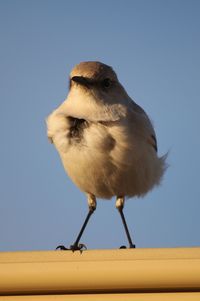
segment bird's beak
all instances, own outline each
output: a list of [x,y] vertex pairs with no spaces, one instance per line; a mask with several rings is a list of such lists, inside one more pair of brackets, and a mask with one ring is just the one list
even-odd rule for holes
[[81,85],[88,87],[92,84],[91,83],[89,79],[85,77],[81,76],[74,76],[70,79],[73,81]]

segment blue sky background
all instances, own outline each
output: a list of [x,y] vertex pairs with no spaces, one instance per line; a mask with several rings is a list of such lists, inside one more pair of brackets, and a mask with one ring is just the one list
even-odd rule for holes
[[[84,194],[80,192],[66,175],[56,151],[46,138],[45,117],[64,100],[68,92],[68,75],[73,66],[81,61],[90,60],[98,60],[112,66],[131,97],[146,110],[153,121],[156,130],[160,156],[169,150],[168,162],[170,166],[165,175],[161,186],[155,189],[142,199],[132,199],[126,202],[125,212],[129,226],[137,247],[161,247],[200,246],[200,183],[199,179],[200,159],[200,146],[199,123],[200,99],[200,0],[152,0],[108,1],[18,0],[0,0],[0,127],[1,131],[0,148],[0,251],[33,250],[51,250],[61,243],[69,246],[75,239],[87,211],[87,202]],[[91,220],[81,241],[89,248],[117,248],[127,242],[114,200],[110,201],[99,201],[97,210]]]

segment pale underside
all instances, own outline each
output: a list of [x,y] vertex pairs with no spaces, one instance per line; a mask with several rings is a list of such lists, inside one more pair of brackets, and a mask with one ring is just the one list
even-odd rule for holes
[[[148,120],[140,116],[136,112],[134,117],[132,112],[116,121],[92,121],[83,119],[82,123],[78,125],[76,129],[73,129],[74,119],[57,110],[48,118],[49,132],[51,137],[59,153],[65,169],[69,176],[78,187],[86,193],[92,194],[100,198],[110,198],[113,196],[141,196],[148,192],[154,185],[158,184],[165,168],[164,162],[164,158],[158,158],[152,143],[150,136],[145,137],[146,124]],[[139,121],[141,126],[136,126]]]

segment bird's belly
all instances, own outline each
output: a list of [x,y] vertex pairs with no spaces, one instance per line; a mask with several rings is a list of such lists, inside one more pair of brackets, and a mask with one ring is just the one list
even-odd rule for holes
[[115,195],[120,196],[128,196],[143,195],[155,185],[159,180],[162,169],[160,160],[153,151],[149,151],[148,146],[146,148],[142,145],[136,148],[133,141],[124,141],[122,138],[117,141],[110,134],[95,129],[94,131],[90,131],[88,136],[85,134],[85,140],[80,143],[71,145],[66,153],[60,155],[66,171],[75,184],[83,191],[87,193],[91,193],[100,198],[110,198]]
[[116,170],[114,163],[110,155],[111,150],[115,147],[115,142],[111,136],[103,131],[97,128],[85,135],[84,139],[78,143],[71,144],[66,153],[60,153],[63,164],[65,169],[69,176],[78,187],[83,191],[87,193],[93,193],[96,197],[105,198],[111,198],[113,195],[110,179]]

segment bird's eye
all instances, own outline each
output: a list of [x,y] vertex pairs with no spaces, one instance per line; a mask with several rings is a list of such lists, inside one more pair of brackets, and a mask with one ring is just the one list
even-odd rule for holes
[[102,82],[102,86],[105,88],[109,88],[110,87],[112,83],[110,79],[109,78],[105,78]]

